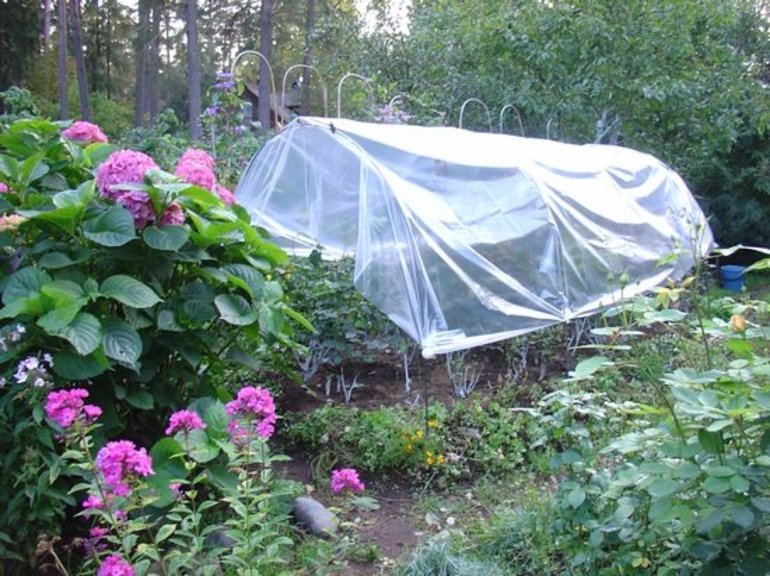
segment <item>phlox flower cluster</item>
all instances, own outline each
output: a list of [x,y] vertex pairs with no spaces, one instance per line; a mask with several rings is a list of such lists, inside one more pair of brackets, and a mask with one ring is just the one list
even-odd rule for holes
[[353,492],[361,492],[365,490],[365,485],[359,478],[358,472],[354,469],[350,468],[342,468],[344,469],[333,470],[331,478],[331,490],[333,494],[338,494],[346,490]]
[[76,121],[68,128],[62,132],[62,137],[70,140],[88,144],[93,143],[105,143],[109,141],[98,125],[85,121]]
[[82,421],[87,423],[95,421],[102,413],[102,409],[94,405],[84,404],[83,400],[89,396],[88,390],[77,389],[55,391],[48,394],[45,407],[46,415],[52,420],[56,422],[63,428],[68,428],[77,421]]
[[101,564],[97,572],[97,576],[135,576],[135,569],[118,554],[114,554],[107,557]]
[[8,187],[5,183],[1,182],[0,183],[0,193],[4,194],[9,193],[9,189]]
[[197,429],[205,429],[206,425],[205,424],[196,412],[189,410],[181,410],[172,414],[169,419],[169,424],[164,434],[169,435],[169,436],[181,431],[186,434]]
[[234,203],[235,199],[232,193],[226,188],[217,183],[216,176],[214,172],[215,161],[209,154],[202,150],[196,149],[188,149],[182,156],[178,162],[175,169],[175,175],[187,182],[206,189],[219,195],[220,198],[225,204],[230,205]]
[[[226,404],[226,414],[236,417],[228,426],[228,432],[235,443],[240,443],[244,440],[248,440],[252,431],[250,427],[253,425],[258,436],[264,439],[269,438],[273,434],[276,421],[275,405],[272,396],[268,390],[260,387],[247,386],[239,390],[236,399]],[[241,426],[243,421],[248,427]]]
[[0,352],[6,352],[8,349],[8,344],[16,344],[20,342],[26,332],[26,327],[21,324],[18,324],[10,330],[5,336],[0,338]]
[[213,86],[214,89],[219,90],[229,90],[235,87],[235,82],[234,82],[232,74],[228,72],[216,72],[217,80],[218,80]]
[[100,449],[96,458],[96,465],[103,478],[105,483],[117,496],[126,497],[132,493],[129,483],[132,479],[139,476],[144,477],[154,474],[152,467],[152,461],[145,448],[137,449],[133,442],[124,440],[110,442]]
[[53,361],[52,356],[48,353],[43,353],[45,354],[28,357],[20,362],[17,367],[14,377],[17,383],[22,384],[27,383],[39,388],[45,387],[49,382],[49,371],[53,365]]

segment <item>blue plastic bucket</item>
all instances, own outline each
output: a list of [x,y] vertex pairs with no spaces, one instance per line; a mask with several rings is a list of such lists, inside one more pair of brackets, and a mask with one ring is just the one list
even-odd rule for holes
[[727,290],[735,292],[740,292],[743,286],[745,273],[745,267],[736,265],[723,265],[720,270],[722,281],[722,287]]

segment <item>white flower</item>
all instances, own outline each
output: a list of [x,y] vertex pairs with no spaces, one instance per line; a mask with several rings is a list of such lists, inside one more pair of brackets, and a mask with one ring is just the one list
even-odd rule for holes
[[45,387],[46,383],[46,382],[43,378],[37,377],[39,378],[36,378],[33,384],[33,386],[40,388]]

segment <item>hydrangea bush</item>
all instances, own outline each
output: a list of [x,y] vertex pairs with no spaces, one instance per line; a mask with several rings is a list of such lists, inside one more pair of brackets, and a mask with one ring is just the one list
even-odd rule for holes
[[[214,162],[204,151],[190,150],[179,159],[175,175],[161,170],[152,157],[103,142],[100,128],[76,123],[61,132],[64,125],[30,118],[14,122],[0,137],[0,265],[3,274],[0,283],[0,448],[4,469],[23,469],[22,478],[0,478],[0,554],[21,557],[42,529],[55,533],[65,505],[74,503],[59,480],[61,470],[54,462],[55,438],[39,426],[46,415],[59,423],[91,418],[101,408],[103,431],[113,435],[131,423],[139,437],[162,431],[162,414],[201,394],[228,395],[222,373],[245,366],[252,370],[269,362],[273,352],[292,346],[293,324],[307,322],[289,307],[272,269],[283,262],[286,255],[250,225],[249,216],[217,181]],[[94,404],[84,405],[82,393],[56,396],[44,410],[44,396],[55,382],[86,390]]]

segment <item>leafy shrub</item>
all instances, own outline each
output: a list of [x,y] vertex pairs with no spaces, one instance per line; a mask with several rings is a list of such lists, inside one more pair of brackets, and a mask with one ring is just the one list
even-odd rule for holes
[[[99,193],[93,177],[100,164],[116,149],[110,144],[79,145],[60,137],[58,124],[39,120],[19,120],[0,135],[0,180],[10,191],[1,195],[0,264],[3,270],[0,334],[8,336],[0,354],[0,369],[3,379],[0,450],[5,456],[5,469],[41,469],[42,461],[51,466],[51,473],[25,478],[22,486],[7,474],[0,479],[0,507],[5,510],[0,535],[22,524],[29,537],[42,528],[55,533],[52,524],[67,501],[54,486],[60,472],[50,461],[51,435],[38,429],[42,418],[36,388],[45,388],[53,382],[88,382],[95,400],[104,410],[104,432],[113,433],[131,423],[136,437],[151,436],[161,424],[162,412],[150,412],[156,406],[166,410],[184,403],[190,396],[211,393],[228,395],[223,386],[240,366],[252,371],[258,364],[255,354],[267,355],[291,345],[292,328],[288,317],[307,323],[287,306],[280,283],[266,277],[286,256],[251,227],[247,213],[238,206],[227,207],[215,193],[183,182],[159,169],[146,172],[144,181],[130,184],[132,198],[144,201],[122,205]],[[153,223],[147,224],[128,209],[139,204]],[[34,545],[34,538],[15,539],[22,547]],[[33,375],[20,378],[19,370],[24,364]],[[14,339],[8,335],[23,330],[23,337]],[[11,506],[18,493],[28,496]],[[175,223],[163,222],[171,211]],[[41,502],[47,502],[51,509],[43,513]],[[34,514],[44,514],[36,524]]]

